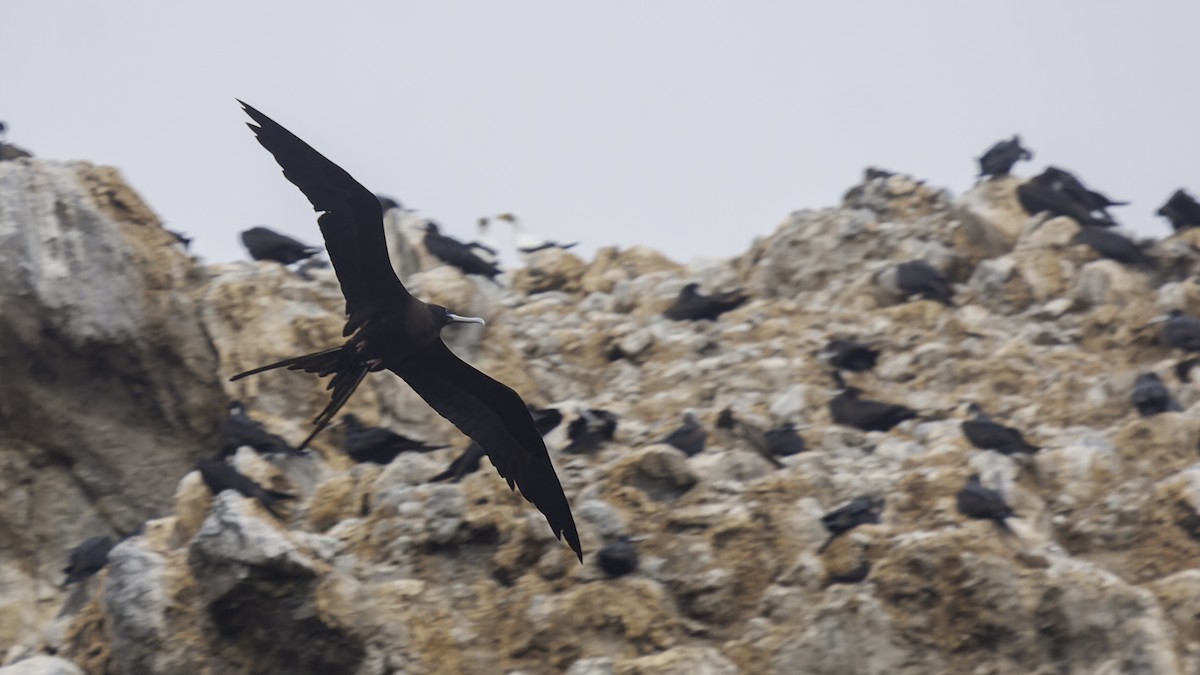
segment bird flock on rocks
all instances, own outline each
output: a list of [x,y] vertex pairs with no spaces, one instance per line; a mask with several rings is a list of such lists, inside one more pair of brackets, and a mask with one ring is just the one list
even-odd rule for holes
[[[470,440],[433,482],[457,482],[479,469],[485,456],[504,480],[542,513],[550,529],[582,562],[584,553],[569,502],[553,466],[545,439],[567,420],[562,409],[530,406],[512,389],[461,360],[442,342],[442,331],[459,324],[485,322],[414,298],[393,270],[385,236],[385,213],[408,212],[396,199],[371,192],[347,172],[266,115],[243,102],[254,136],[319,214],[317,221],[329,259],[345,299],[344,341],[314,353],[290,357],[237,374],[234,381],[280,367],[328,379],[329,402],[315,417],[310,435],[295,446],[251,418],[242,402],[232,402],[218,429],[223,440],[214,456],[196,463],[201,480],[214,495],[228,489],[255,500],[272,516],[283,519],[295,495],[257,483],[227,461],[245,446],[270,459],[310,460],[309,442],[332,423],[366,376],[386,370],[405,381],[428,405]],[[1143,246],[1118,232],[1110,209],[1127,205],[1091,189],[1068,171],[1052,166],[1016,187],[1016,199],[1031,218],[1068,217],[1080,227],[1073,243],[1089,246],[1100,256],[1150,271],[1156,263]],[[900,403],[873,399],[846,378],[871,373],[887,351],[887,340],[833,334],[815,356],[835,386],[826,406],[832,423],[864,432],[887,433],[906,422],[942,418],[942,412],[915,410]],[[475,240],[463,241],[446,234],[434,220],[419,219],[419,245],[433,260],[500,284],[499,250],[489,234],[492,222],[508,223],[521,256],[576,246],[531,236],[511,213],[478,220]],[[715,415],[713,429],[718,438],[742,444],[776,468],[785,468],[787,458],[809,451],[800,426],[788,420],[770,427],[726,406]],[[346,413],[338,422],[344,454],[354,462],[388,464],[404,453],[431,453],[452,445],[451,441],[414,439]],[[743,289],[705,290],[695,281],[684,284],[662,315],[674,322],[714,322],[752,300]],[[968,402],[960,433],[972,447],[1013,457],[1029,456],[1041,450],[1017,429],[995,421],[978,402]],[[614,412],[582,404],[569,411],[561,454],[593,456],[616,441],[619,418]],[[954,312],[955,285],[930,260],[914,259],[894,265],[894,284],[909,300],[931,300]],[[815,550],[820,555],[856,527],[883,523],[886,505],[881,494],[860,494],[828,511],[820,520],[828,536]],[[985,486],[980,476],[972,473],[955,495],[956,510],[966,518],[990,521],[1005,535],[1016,536],[1007,521],[1017,516],[1000,491]],[[323,250],[259,225],[240,234],[252,259],[300,267]],[[705,452],[710,433],[701,410],[688,409],[676,429],[662,429],[644,441],[672,446],[689,458]],[[641,537],[621,534],[607,537],[595,554],[596,567],[611,579],[637,571]],[[1143,417],[1181,410],[1159,373],[1139,373],[1130,395],[1131,408]],[[110,537],[91,537],[70,552],[64,585],[82,581],[102,568],[115,543]],[[1157,320],[1161,345],[1184,352],[1200,352],[1200,320],[1176,310]],[[1034,157],[1017,136],[994,144],[979,159],[981,181],[1010,175],[1015,163]],[[1181,188],[1157,211],[1177,232],[1200,225],[1200,204]],[[852,583],[867,577],[869,565],[832,578],[833,582]],[[1179,361],[1176,378],[1187,382],[1200,357]],[[869,169],[867,179],[887,179],[892,173]]]

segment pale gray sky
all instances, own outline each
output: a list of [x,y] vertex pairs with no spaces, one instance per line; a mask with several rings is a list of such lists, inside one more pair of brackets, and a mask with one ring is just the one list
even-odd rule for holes
[[1129,228],[1150,234],[1167,231],[1153,212],[1176,187],[1188,186],[1200,197],[1200,86],[1200,5],[1186,0],[1152,2],[1007,0],[1003,2],[718,2],[666,0],[590,4],[538,1],[325,2],[203,2],[31,0],[5,4],[0,119],[10,124],[9,140],[46,157],[116,165],[170,225],[196,236],[195,250],[212,261],[244,257],[235,233],[261,223],[320,244],[314,213],[248,131],[234,97],[243,98],[305,139],[375,191],[391,194],[468,239],[478,216],[513,210],[539,235],[596,246],[648,244],[678,259],[736,254],[794,210],[834,205],[867,165],[894,168],[961,192],[973,182],[976,156],[993,142],[1018,131],[1037,156],[1017,171],[1028,176],[1049,162],[1075,171],[1092,187],[1135,203],[1114,213]]

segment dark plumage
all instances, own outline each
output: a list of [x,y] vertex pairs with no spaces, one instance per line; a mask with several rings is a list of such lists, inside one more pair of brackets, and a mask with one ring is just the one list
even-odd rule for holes
[[69,553],[69,561],[63,571],[66,575],[62,587],[85,580],[98,572],[107,564],[109,553],[116,544],[110,536],[97,536],[86,539]]
[[1180,310],[1174,308],[1166,316],[1156,319],[1151,323],[1163,323],[1158,335],[1160,343],[1166,347],[1180,349],[1187,351],[1200,351],[1200,319],[1187,316]]
[[979,405],[971,403],[968,410],[974,415],[974,419],[964,420],[961,424],[961,429],[965,437],[977,448],[988,450],[994,450],[1007,455],[1019,453],[1034,453],[1041,449],[1027,442],[1017,429],[1002,425],[992,420]]
[[501,273],[500,269],[493,264],[482,259],[473,251],[471,246],[441,233],[438,225],[431,221],[425,225],[426,232],[423,239],[424,246],[431,255],[445,263],[457,268],[465,274],[479,275],[492,279]]
[[1200,227],[1200,204],[1189,194],[1182,189],[1174,191],[1168,201],[1155,213],[1169,220],[1175,232],[1194,227]]
[[[473,441],[451,462],[447,469],[430,479],[430,482],[439,482],[447,480],[454,482],[460,482],[465,476],[478,470],[481,465],[481,461],[485,454],[482,448]],[[543,436],[549,433],[562,422],[562,414],[556,408],[538,409],[530,407],[530,412],[538,432]]]
[[992,146],[978,159],[980,167],[980,176],[995,177],[1008,175],[1016,162],[1022,159],[1032,159],[1033,153],[1021,146],[1019,136],[1015,135],[1011,139],[999,141]]
[[402,204],[397,200],[387,195],[377,194],[376,196],[384,213],[393,209],[403,209]]
[[2,139],[7,130],[6,125],[0,121],[0,161],[9,161],[32,157],[31,153],[23,149],[8,143]]
[[346,302],[347,321],[343,333],[350,338],[341,346],[264,366],[236,375],[234,379],[280,367],[333,377],[329,385],[332,400],[314,421],[315,429],[301,446],[327,425],[370,371],[389,370],[404,380],[420,397],[480,446],[511,488],[519,487],[523,496],[542,512],[555,535],[566,542],[582,561],[582,549],[570,508],[543,441],[524,402],[512,389],[480,372],[454,355],[441,340],[440,331],[455,322],[483,323],[482,319],[457,316],[443,307],[427,304],[414,298],[395,275],[387,251],[380,200],[345,171],[259,111],[243,103],[244,110],[257,124],[250,125],[260,143],[277,159],[287,179],[295,184],[321,214],[318,222]]
[[678,321],[691,320],[714,320],[723,313],[735,309],[744,303],[748,297],[740,290],[717,293],[712,295],[705,295],[699,291],[699,284],[693,282],[684,286],[674,302],[664,313],[667,318]]
[[342,419],[344,430],[343,448],[347,455],[357,462],[372,462],[378,464],[388,464],[402,452],[427,452],[446,447],[445,445],[430,445],[418,440],[409,438],[382,427],[373,427],[363,426],[355,414],[345,414]]
[[601,409],[583,409],[575,419],[567,426],[568,445],[563,449],[563,453],[576,454],[589,454],[598,450],[606,443],[612,440],[617,429],[618,419],[614,413]]
[[1182,382],[1187,383],[1191,381],[1191,370],[1198,364],[1200,364],[1200,358],[1194,357],[1177,362],[1174,368],[1175,376]]
[[1103,194],[1088,188],[1072,173],[1057,167],[1049,166],[1044,170],[1039,179],[1065,194],[1075,202],[1090,212],[1099,212],[1103,217],[1111,222],[1111,218],[1107,212],[1108,207],[1128,205],[1128,202],[1113,200]]
[[177,231],[166,229],[165,231],[170,235],[182,246],[185,251],[189,249],[193,239],[183,233]]
[[233,467],[221,460],[200,460],[196,465],[203,480],[214,496],[225,490],[233,490],[245,497],[254,498],[268,511],[277,518],[283,518],[277,508],[281,501],[294,499],[293,495],[265,488],[250,478],[240,473]]
[[868,524],[879,524],[885,501],[881,499],[867,497],[857,497],[848,503],[822,516],[822,523],[830,534],[823,544],[819,547],[817,554],[823,553],[832,544],[835,539],[861,525]]
[[829,341],[824,348],[817,354],[832,366],[840,370],[847,370],[853,372],[865,372],[873,369],[877,363],[880,352],[871,345],[858,342],[852,339],[835,339]]
[[1182,410],[1181,406],[1175,401],[1167,387],[1155,372],[1141,373],[1136,379],[1131,394],[1131,401],[1142,417],[1149,417],[1166,412],[1177,412]]
[[957,493],[956,501],[958,510],[961,514],[974,519],[993,520],[1003,531],[1011,533],[1011,529],[1007,524],[1006,519],[1015,515],[1000,493],[983,486],[980,481],[978,474],[970,476],[965,487]]
[[222,455],[233,455],[242,445],[251,447],[257,452],[263,454],[278,453],[296,455],[304,454],[289,445],[284,439],[265,430],[262,425],[246,416],[244,406],[241,401],[233,401],[228,408],[228,416],[219,423],[218,428],[223,437]]
[[1018,200],[1024,210],[1032,216],[1045,212],[1052,217],[1066,216],[1072,219],[1081,225],[1091,225],[1101,227],[1108,227],[1114,225],[1112,221],[1092,215],[1087,208],[1079,204],[1066,194],[1034,178],[1017,187],[1016,192]]
[[1124,264],[1146,268],[1154,267],[1154,261],[1133,241],[1112,229],[1094,226],[1082,226],[1073,239],[1073,243],[1087,245],[1101,256]]
[[708,433],[691,412],[685,412],[683,424],[658,442],[673,446],[682,451],[688,456],[693,456],[703,451]]
[[909,295],[917,295],[925,299],[934,300],[948,306],[954,306],[953,299],[954,291],[949,281],[942,272],[923,260],[915,260],[899,264],[896,269],[896,282],[899,289]]
[[626,536],[620,536],[605,544],[597,553],[597,566],[610,578],[617,578],[632,573],[637,569],[639,562],[639,555],[634,541]]
[[807,451],[805,440],[797,434],[794,424],[789,422],[764,432],[768,452],[772,455],[777,457],[794,455]]
[[317,247],[311,247],[297,240],[262,226],[258,226],[242,232],[240,236],[243,244],[252,258],[257,261],[274,261],[284,265],[289,265],[306,259],[318,253],[321,249]]
[[839,394],[829,401],[829,407],[833,421],[838,424],[855,428],[864,431],[888,431],[903,421],[917,417],[917,413],[903,405],[863,399],[859,398],[861,394],[860,389],[846,385],[839,374],[835,370],[833,377],[840,390]]

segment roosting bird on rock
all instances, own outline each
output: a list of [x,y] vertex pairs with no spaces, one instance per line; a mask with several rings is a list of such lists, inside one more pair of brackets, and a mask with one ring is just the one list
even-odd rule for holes
[[483,276],[489,279],[493,279],[502,272],[496,265],[483,259],[471,246],[442,233],[437,223],[430,221],[425,224],[426,232],[423,239],[423,243],[426,249],[431,255],[445,263],[457,268],[465,274]]
[[1123,264],[1145,268],[1154,268],[1154,261],[1134,241],[1111,229],[1089,225],[1083,225],[1073,238],[1073,243],[1086,245],[1102,257],[1116,261]]
[[614,437],[618,422],[618,415],[606,410],[594,409],[581,409],[578,416],[567,426],[568,445],[562,449],[564,453],[573,454],[587,454],[595,452]]
[[269,512],[277,518],[283,518],[277,509],[281,501],[295,499],[294,495],[268,489],[242,474],[223,460],[200,460],[196,465],[205,484],[215,496],[226,490],[232,489],[245,497],[254,498]]
[[865,372],[873,369],[877,363],[879,355],[879,350],[875,349],[873,345],[861,343],[851,339],[835,339],[829,341],[823,349],[816,354],[836,369],[854,372]]
[[994,521],[1001,530],[1011,535],[1012,531],[1005,520],[1015,515],[1001,494],[982,485],[978,474],[969,477],[967,485],[957,493],[956,504],[959,512],[967,517]]
[[828,404],[834,422],[838,424],[853,427],[863,431],[888,431],[902,422],[917,417],[917,413],[903,405],[863,399],[859,398],[861,394],[861,389],[846,385],[840,374],[836,370],[831,374],[840,391]]
[[378,464],[388,464],[403,452],[414,452],[423,453],[446,447],[445,445],[431,445],[396,433],[386,428],[362,425],[356,415],[346,414],[342,419],[344,430],[343,448],[347,455],[357,462],[372,462]]
[[738,290],[724,292],[711,295],[706,295],[698,291],[699,283],[689,283],[683,287],[673,304],[663,313],[667,318],[678,321],[689,320],[714,320],[722,314],[738,307],[744,303],[747,298],[742,291]]
[[261,454],[277,453],[281,454],[302,455],[303,453],[293,448],[281,437],[270,433],[259,423],[246,416],[244,404],[240,401],[232,401],[228,409],[228,416],[219,423],[218,428],[224,439],[222,449],[222,455],[233,455],[241,446],[248,446]]
[[1200,204],[1192,196],[1182,189],[1178,189],[1155,214],[1167,218],[1175,232],[1194,227],[1200,227]]
[[240,238],[252,258],[257,261],[273,261],[285,265],[290,265],[310,257],[319,252],[321,248],[309,246],[292,238],[274,231],[266,227],[258,226],[242,232]]
[[633,538],[621,535],[606,543],[597,553],[597,566],[610,578],[617,578],[635,572],[639,563],[639,554]]
[[1155,372],[1139,374],[1135,381],[1131,396],[1131,401],[1142,417],[1150,417],[1166,412],[1178,412],[1183,409],[1172,396],[1166,385]]
[[954,291],[950,282],[941,271],[923,260],[914,260],[898,265],[896,269],[896,283],[899,289],[909,295],[916,295],[922,298],[936,301],[944,305],[954,307],[953,299]]
[[89,537],[70,552],[68,565],[62,570],[66,576],[61,587],[82,581],[94,575],[108,563],[108,556],[115,544],[111,537],[105,536]]
[[691,411],[684,413],[684,421],[682,425],[663,438],[658,442],[670,445],[680,450],[690,457],[703,451],[707,437],[707,432]]
[[857,497],[846,504],[822,516],[822,523],[830,534],[823,544],[818,548],[817,553],[822,553],[840,536],[861,525],[868,524],[879,524],[884,505],[884,500],[878,498],[866,497]]
[[996,451],[1006,455],[1010,455],[1018,453],[1034,453],[1041,449],[1028,443],[1017,429],[1005,426],[996,422],[983,411],[982,407],[975,403],[971,403],[968,408],[975,418],[961,422],[961,429],[965,437],[977,448]]
[[1019,136],[1015,135],[1011,139],[999,141],[992,146],[978,159],[980,167],[980,177],[998,177],[1008,175],[1016,162],[1022,159],[1028,160],[1033,158],[1032,152],[1021,146]]
[[[481,465],[481,461],[485,454],[482,448],[473,440],[451,463],[446,470],[431,478],[429,482],[438,482],[449,480],[456,483],[462,480],[465,476],[478,470]],[[562,413],[554,408],[540,409],[529,407],[536,428],[543,437],[555,429],[562,421]]]
[[348,173],[262,113],[243,103],[244,110],[257,124],[249,125],[262,145],[276,158],[286,178],[297,186],[322,215],[317,219],[346,302],[347,323],[342,334],[349,337],[343,345],[315,353],[291,358],[239,374],[234,380],[278,367],[331,376],[331,401],[313,422],[317,426],[301,448],[333,418],[369,372],[388,369],[401,378],[436,411],[479,444],[503,478],[544,514],[555,535],[566,542],[582,561],[582,549],[571,511],[543,440],[526,405],[516,392],[457,358],[441,340],[441,329],[453,323],[483,323],[483,319],[459,316],[438,305],[427,304],[412,296],[395,274],[388,256],[380,201]]
[[1162,324],[1158,335],[1160,343],[1167,347],[1192,352],[1200,351],[1200,319],[1185,315],[1182,310],[1173,309],[1167,315],[1151,320],[1151,324]]

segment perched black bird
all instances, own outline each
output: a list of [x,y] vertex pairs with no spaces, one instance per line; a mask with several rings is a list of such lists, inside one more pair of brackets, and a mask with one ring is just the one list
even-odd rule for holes
[[1142,417],[1149,417],[1166,412],[1177,412],[1182,411],[1182,407],[1175,401],[1167,387],[1155,372],[1139,374],[1135,381],[1131,396],[1131,401]]
[[978,159],[980,166],[980,176],[996,177],[1008,175],[1016,162],[1022,159],[1032,159],[1033,153],[1021,146],[1019,136],[1015,135],[1011,139],[999,141],[992,146]]
[[618,417],[612,412],[601,409],[581,409],[579,415],[567,426],[568,445],[563,449],[563,453],[574,454],[589,454],[597,451],[606,443],[613,439],[618,423]]
[[1088,246],[1101,256],[1128,265],[1149,268],[1154,267],[1154,261],[1133,241],[1121,234],[1109,228],[1085,225],[1077,232],[1072,241],[1077,244],[1083,244]]
[[1191,371],[1196,365],[1200,364],[1200,358],[1194,357],[1180,361],[1175,365],[1174,370],[1177,378],[1182,382],[1187,383],[1191,381]]
[[608,542],[598,551],[596,560],[599,568],[610,578],[617,578],[632,573],[637,569],[639,562],[639,555],[634,541],[627,536],[622,535]]
[[899,289],[909,295],[917,295],[923,298],[937,301],[947,306],[954,306],[953,299],[954,291],[949,281],[939,270],[923,260],[914,260],[898,265],[896,269],[896,282]]
[[332,400],[314,421],[316,428],[301,448],[331,420],[370,371],[389,369],[403,380],[435,410],[481,446],[502,477],[543,513],[556,536],[565,540],[582,562],[582,550],[571,510],[542,439],[524,402],[513,390],[468,365],[451,352],[440,338],[441,329],[454,322],[483,323],[482,319],[457,316],[441,306],[426,304],[411,295],[395,274],[388,256],[380,201],[349,174],[261,112],[243,103],[244,110],[258,124],[249,126],[283,169],[285,177],[298,186],[321,215],[318,221],[346,301],[348,320],[342,334],[350,337],[342,346],[285,360],[238,374],[234,379],[281,367],[332,377]]
[[1072,173],[1057,167],[1049,165],[1037,179],[1066,195],[1075,202],[1090,212],[1098,212],[1111,223],[1111,218],[1106,210],[1110,207],[1127,205],[1128,201],[1119,201],[1113,200],[1103,194],[1088,188]]
[[1090,225],[1101,227],[1112,227],[1115,223],[1110,219],[1093,215],[1087,207],[1080,204],[1063,191],[1056,189],[1047,180],[1039,180],[1040,176],[1023,183],[1017,187],[1016,192],[1018,200],[1024,210],[1031,216],[1046,212],[1052,217],[1064,216],[1073,219],[1081,226]]
[[283,518],[277,508],[282,500],[292,500],[295,496],[265,488],[250,478],[242,474],[222,460],[201,460],[196,464],[203,480],[214,496],[225,490],[234,490],[243,496],[255,499],[276,518]]
[[699,292],[699,284],[693,282],[684,286],[674,302],[663,314],[668,318],[676,321],[693,320],[714,320],[723,313],[737,308],[747,300],[747,296],[740,290],[728,291],[709,295],[705,295]]
[[1182,189],[1177,189],[1168,200],[1155,214],[1167,218],[1175,232],[1194,227],[1200,227],[1200,204],[1189,194]]
[[1002,425],[992,420],[977,403],[971,403],[968,408],[975,418],[961,422],[961,429],[965,437],[977,448],[988,450],[994,450],[1006,455],[1010,455],[1018,453],[1035,453],[1041,449],[1027,442],[1017,429]]
[[818,555],[822,553],[840,536],[861,525],[868,524],[879,524],[884,505],[884,500],[876,498],[862,496],[853,499],[848,503],[822,516],[822,523],[829,532],[829,536],[817,551]]
[[888,431],[903,421],[917,417],[917,413],[903,405],[870,400],[860,399],[861,389],[846,385],[838,372],[834,371],[832,375],[840,391],[828,404],[833,421],[838,424],[855,428],[864,431]]
[[823,349],[817,355],[835,368],[855,372],[865,372],[873,369],[877,363],[880,352],[871,345],[858,342],[852,339],[834,339],[829,341]]
[[727,431],[737,439],[747,444],[757,454],[777,468],[781,468],[785,466],[772,450],[768,441],[767,433],[757,426],[735,416],[731,407],[725,407],[718,415],[715,426],[717,429]]
[[289,265],[311,257],[321,250],[317,247],[311,247],[285,235],[276,232],[266,227],[258,226],[245,231],[241,233],[241,240],[252,258],[257,261],[269,260],[285,265]]
[[683,424],[658,442],[670,445],[682,451],[689,457],[698,454],[703,451],[708,433],[691,412],[685,412]]
[[767,449],[770,454],[777,457],[794,455],[807,451],[805,440],[798,435],[794,424],[786,423],[767,431],[763,434],[767,444]]
[[85,540],[70,552],[68,565],[62,570],[66,575],[62,587],[85,580],[98,572],[107,564],[109,552],[114,548],[115,543],[110,536],[95,536]]
[[445,445],[430,445],[418,440],[408,438],[383,427],[373,427],[363,426],[355,414],[347,414],[342,417],[344,432],[343,448],[347,455],[357,462],[372,462],[378,464],[388,464],[403,452],[427,452],[446,447]]
[[501,273],[500,269],[493,264],[482,259],[477,253],[473,251],[471,246],[441,233],[438,225],[430,220],[425,226],[426,232],[423,238],[423,243],[426,249],[431,255],[445,263],[457,268],[465,274],[479,275],[492,279]]
[[1155,319],[1151,323],[1163,323],[1158,336],[1161,344],[1166,347],[1181,349],[1187,351],[1200,351],[1200,319],[1187,316],[1180,309],[1173,309],[1166,316]]
[[[446,470],[431,478],[429,482],[439,482],[449,480],[453,482],[459,482],[467,475],[476,471],[480,468],[482,459],[485,453],[478,443],[472,441],[451,463]],[[536,409],[531,406],[529,410],[538,431],[543,437],[552,431],[562,422],[562,413],[556,409]]]
[[1005,520],[1015,515],[1000,493],[985,487],[981,484],[979,474],[971,475],[965,487],[958,492],[956,500],[958,511],[969,518],[995,521],[1002,531],[1013,533]]
[[240,401],[232,401],[228,408],[228,416],[219,423],[218,428],[223,437],[222,455],[233,455],[241,446],[249,446],[261,454],[278,453],[296,455],[305,454],[291,447],[284,439],[265,430],[262,425],[246,416],[244,404]]

